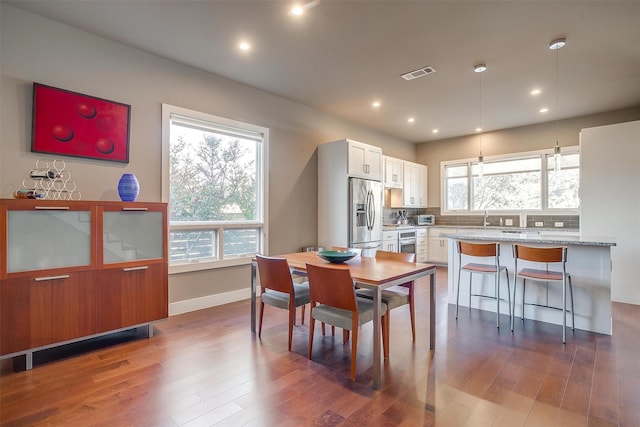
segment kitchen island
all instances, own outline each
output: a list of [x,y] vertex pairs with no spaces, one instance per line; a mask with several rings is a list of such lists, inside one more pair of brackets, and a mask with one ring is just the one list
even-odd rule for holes
[[[612,238],[582,236],[578,233],[546,230],[470,229],[453,233],[442,233],[441,237],[449,238],[448,287],[448,300],[450,304],[456,304],[456,288],[458,280],[459,257],[456,246],[458,240],[481,243],[485,242],[501,242],[500,264],[507,267],[511,283],[511,294],[513,297],[514,269],[513,244],[520,244],[543,247],[564,246],[568,247],[567,264],[567,271],[572,278],[574,296],[576,328],[611,335],[611,247],[617,245]],[[527,304],[525,308],[525,318],[562,325],[562,311],[539,307]],[[493,277],[486,275],[473,275],[473,293],[492,295],[494,291]],[[545,304],[547,300],[547,295],[544,284],[539,283],[532,286],[527,286],[526,303]],[[472,308],[495,312],[496,308],[494,299],[472,297],[471,302]],[[555,307],[562,307],[562,287],[550,283],[548,295],[548,301]],[[469,301],[468,273],[462,272],[460,295],[460,305],[468,307]],[[517,300],[515,302],[516,325],[522,314],[522,280],[518,284]],[[507,296],[507,282],[503,275],[500,281],[500,294]],[[506,298],[500,302],[500,313],[508,313],[508,302]],[[545,268],[543,263],[534,268]],[[570,325],[570,314],[568,314],[568,325]],[[462,263],[467,262],[463,255]]]

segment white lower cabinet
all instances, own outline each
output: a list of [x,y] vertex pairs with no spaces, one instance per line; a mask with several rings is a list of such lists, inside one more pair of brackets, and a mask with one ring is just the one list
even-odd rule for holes
[[426,228],[418,228],[416,231],[416,262],[428,262],[429,259],[428,254],[428,232]]
[[398,252],[398,231],[383,231],[383,237],[381,250],[391,252]]
[[438,236],[442,233],[456,233],[458,229],[451,228],[433,227],[428,230],[428,260],[431,262],[444,264],[448,263],[448,238]]

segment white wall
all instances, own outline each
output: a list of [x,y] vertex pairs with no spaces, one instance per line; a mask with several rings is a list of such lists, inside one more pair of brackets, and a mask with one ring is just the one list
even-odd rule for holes
[[[30,152],[31,129],[32,83],[37,82],[131,105],[130,144],[130,162],[126,164],[68,157],[64,159],[85,200],[119,200],[116,187],[122,173],[135,173],[141,185],[139,201],[161,201],[161,104],[166,103],[270,128],[269,195],[270,254],[291,252],[317,242],[317,163],[316,148],[318,144],[348,137],[382,147],[384,151],[401,158],[414,161],[416,148],[413,144],[387,136],[325,114],[313,109],[236,82],[195,69],[73,28],[8,5],[0,3],[0,95],[0,197],[10,198],[38,159],[52,157]],[[234,267],[203,272],[172,275],[169,281],[169,297],[171,303],[249,289],[249,267]]]

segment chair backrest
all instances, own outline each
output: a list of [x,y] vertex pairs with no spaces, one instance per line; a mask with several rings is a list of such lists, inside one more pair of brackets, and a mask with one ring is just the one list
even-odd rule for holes
[[499,256],[499,243],[473,243],[461,241],[457,242],[458,249],[458,253],[469,256],[482,257],[494,257]]
[[547,248],[539,247],[531,247],[515,244],[513,247],[514,258],[534,262],[550,263],[559,262],[566,263],[567,247],[551,247]]
[[307,272],[309,280],[310,297],[311,301],[346,310],[356,312],[357,308],[355,291],[352,278],[348,269],[328,266],[319,266],[307,264]]
[[335,251],[350,252],[354,252],[358,254],[358,256],[361,256],[362,252],[362,249],[360,248],[351,248],[335,246],[332,246],[332,250]]
[[383,259],[396,261],[411,262],[415,262],[416,258],[416,253],[391,252],[387,251],[377,250],[375,256],[376,259]]
[[283,258],[265,257],[267,256],[256,255],[257,264],[260,278],[260,282],[262,289],[270,289],[286,293],[293,295],[293,281],[287,260]]

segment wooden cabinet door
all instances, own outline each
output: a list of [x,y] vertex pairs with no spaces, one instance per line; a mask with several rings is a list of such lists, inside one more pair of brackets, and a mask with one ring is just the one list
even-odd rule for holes
[[29,283],[34,279],[26,278],[6,280],[0,280],[0,354],[3,355],[12,353],[29,348],[30,336],[30,324],[29,309],[30,305],[29,290]]
[[41,276],[34,279],[30,286],[30,293],[31,343],[30,347],[37,347],[53,343],[65,341],[94,334],[96,333],[96,271],[77,272],[58,276]]
[[168,263],[151,263],[144,266],[108,268],[100,271],[98,281],[98,306],[97,310],[98,322],[98,331],[102,332],[140,324],[168,317]]
[[59,275],[15,278],[2,281],[0,293],[0,313],[1,329],[0,348],[3,355],[14,352],[71,340],[96,333],[96,309],[95,305],[96,291],[96,271],[86,271]]

